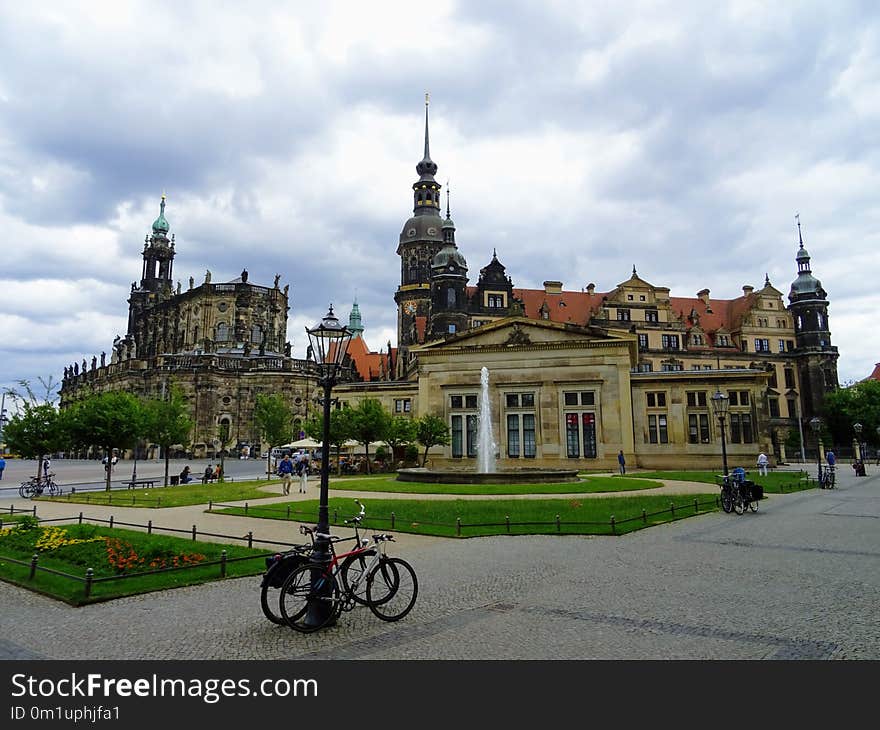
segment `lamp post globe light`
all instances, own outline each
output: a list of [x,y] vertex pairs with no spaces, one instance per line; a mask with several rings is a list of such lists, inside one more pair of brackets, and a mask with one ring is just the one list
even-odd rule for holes
[[815,415],[810,421],[810,426],[816,438],[817,448],[817,478],[821,484],[821,480],[822,474],[820,438],[820,434],[822,426],[822,422],[820,418]]
[[720,429],[722,453],[722,467],[724,476],[728,476],[728,469],[726,449],[726,443],[725,422],[728,412],[730,403],[729,398],[726,394],[721,393],[720,389],[716,389],[716,392],[711,396],[711,400],[713,411],[720,424]]
[[[314,586],[331,558],[328,497],[329,489],[329,467],[331,392],[342,368],[353,332],[339,323],[331,304],[325,317],[313,329],[306,328],[310,343],[309,350],[319,372],[319,384],[323,389],[323,430],[318,521],[316,527],[315,546],[311,556],[313,566],[312,581]],[[327,613],[331,610],[329,601],[310,600],[305,621],[307,625],[319,626],[327,623]],[[327,592],[331,589],[330,583],[325,581]]]

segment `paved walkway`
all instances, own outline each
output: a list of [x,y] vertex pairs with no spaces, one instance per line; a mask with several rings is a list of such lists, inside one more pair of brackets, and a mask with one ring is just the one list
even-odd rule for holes
[[[840,488],[767,496],[756,515],[708,514],[619,537],[540,536],[448,539],[401,535],[397,549],[416,567],[420,581],[420,597],[412,613],[400,623],[384,624],[363,608],[343,616],[336,627],[307,636],[268,623],[259,609],[259,578],[243,578],[133,597],[75,609],[8,584],[0,584],[0,658],[21,657],[127,659],[211,658],[224,659],[355,658],[383,659],[562,658],[728,658],[845,658],[880,659],[880,635],[876,630],[880,600],[880,475],[859,479],[840,469]],[[295,541],[290,523],[205,514],[202,506],[146,511],[115,507],[89,507],[88,514],[126,520],[130,512],[159,524],[241,534],[252,528],[257,537]],[[81,510],[83,505],[39,504],[39,516]]]

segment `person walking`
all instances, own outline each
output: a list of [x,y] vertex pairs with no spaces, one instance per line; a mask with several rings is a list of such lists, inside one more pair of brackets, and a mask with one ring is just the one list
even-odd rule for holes
[[3,474],[4,471],[6,466],[6,462],[4,458],[0,455],[0,480],[2,480]]
[[758,456],[757,461],[757,465],[760,475],[764,476],[768,476],[768,458],[765,453],[761,452]]
[[624,454],[622,450],[620,450],[617,457],[619,465],[619,473],[623,476],[626,472],[626,464]]
[[291,478],[293,471],[293,463],[290,459],[288,454],[285,453],[283,459],[278,465],[278,473],[282,480],[282,495],[289,495],[290,491]]
[[299,491],[304,494],[306,493],[308,474],[309,476],[309,462],[308,457],[304,454],[302,454],[298,462],[298,473],[300,480]]
[[43,475],[45,479],[48,479],[49,473],[49,469],[51,462],[48,457],[43,460]]

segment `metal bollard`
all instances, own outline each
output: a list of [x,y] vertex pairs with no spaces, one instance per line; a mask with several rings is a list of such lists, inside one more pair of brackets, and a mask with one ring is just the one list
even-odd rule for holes
[[253,541],[253,533],[254,532],[250,531],[247,533],[248,543],[248,547],[252,549]]
[[245,516],[247,516],[249,507],[248,503],[246,502],[244,506],[244,512]]
[[114,518],[112,514],[109,519],[109,525],[110,529],[113,529],[114,522]]
[[112,492],[108,492],[107,494],[108,498],[108,504],[112,504]]
[[642,511],[642,516],[643,524],[647,524],[647,518],[646,511],[644,508]]
[[221,551],[220,566],[220,572],[221,578],[225,578],[227,574],[227,552],[225,549]]
[[456,518],[456,523],[457,527],[456,528],[456,532],[457,536],[461,536],[461,520],[460,518]]
[[335,525],[338,521],[338,512],[335,508],[333,514],[333,522]]
[[86,571],[85,579],[84,594],[87,599],[90,595],[91,591],[94,572],[92,568],[88,568]]
[[192,540],[196,542],[197,536],[197,528],[195,524],[192,527]]
[[288,503],[286,510],[286,519],[289,520],[290,518],[291,511],[291,507]]
[[391,514],[391,529],[394,529],[395,525],[395,521],[396,515],[395,517],[395,512],[392,511]]
[[673,518],[675,514],[675,508],[674,503],[670,503],[670,507],[671,515]]
[[82,511],[79,512],[78,521],[80,525],[81,525],[83,521],[83,515]]
[[698,505],[698,501],[695,497],[694,502],[694,510],[695,514],[698,513],[699,510]]
[[38,553],[34,553],[30,564],[30,568],[29,579],[32,580],[34,579],[37,567],[38,559],[39,558]]
[[152,534],[152,519],[148,520],[147,529],[148,534]]
[[36,505],[34,505],[32,510],[34,518],[35,517],[37,516],[37,510]]
[[211,512],[212,510],[213,505],[212,500],[209,500],[209,506],[208,511]]
[[561,526],[560,515],[558,514],[557,513],[555,517],[557,532],[561,532]]
[[506,525],[506,531],[509,535],[510,531],[510,519],[509,515],[506,515],[505,519]]
[[615,518],[613,514],[610,519],[610,525],[612,534],[616,534],[616,527]]

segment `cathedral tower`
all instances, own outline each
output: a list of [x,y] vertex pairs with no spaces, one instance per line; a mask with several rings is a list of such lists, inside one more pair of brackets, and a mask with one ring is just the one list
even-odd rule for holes
[[821,414],[825,393],[838,387],[837,365],[838,353],[837,348],[831,345],[827,295],[819,280],[812,275],[810,262],[811,258],[804,246],[800,222],[798,218],[799,248],[796,258],[798,276],[791,286],[789,297],[789,309],[795,321],[796,353],[802,390],[803,417],[807,419]]
[[400,284],[395,294],[395,301],[398,307],[398,337],[400,376],[405,370],[409,361],[408,350],[411,345],[424,341],[430,315],[431,289],[431,262],[443,246],[442,221],[440,214],[440,186],[434,177],[438,169],[436,163],[431,160],[429,151],[428,98],[426,93],[425,111],[424,156],[416,167],[419,178],[413,185],[413,216],[406,221],[401,232],[397,250],[401,263]]

